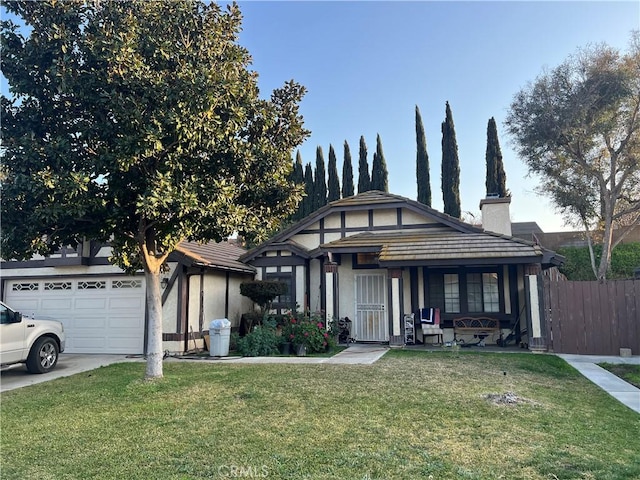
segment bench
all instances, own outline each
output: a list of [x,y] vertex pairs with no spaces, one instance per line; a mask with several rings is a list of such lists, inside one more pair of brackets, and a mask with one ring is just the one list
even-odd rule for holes
[[496,319],[487,317],[461,317],[453,320],[454,332],[454,340],[457,340],[457,334],[472,334],[481,339],[480,340],[479,345],[484,346],[484,338],[493,335],[500,333],[500,321]]

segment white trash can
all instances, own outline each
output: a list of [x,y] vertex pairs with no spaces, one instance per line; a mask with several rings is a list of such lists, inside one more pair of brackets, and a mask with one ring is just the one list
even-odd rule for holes
[[210,356],[228,356],[229,351],[231,324],[228,319],[216,319],[211,321],[209,328],[210,342]]

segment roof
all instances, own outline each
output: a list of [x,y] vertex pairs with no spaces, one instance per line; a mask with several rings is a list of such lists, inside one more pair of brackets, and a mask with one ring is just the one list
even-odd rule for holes
[[[559,265],[564,258],[532,242],[483,230],[410,199],[380,191],[368,191],[332,202],[276,235],[269,240],[241,256],[241,261],[249,261],[270,250],[294,247],[290,238],[326,216],[335,212],[384,208],[406,208],[432,219],[439,224],[429,228],[362,232],[321,245],[309,252],[310,257],[322,252],[345,253],[355,253],[374,252],[379,253],[379,262],[381,266],[439,265],[481,264],[539,263],[544,266]],[[304,252],[295,252],[303,257]],[[299,250],[305,248],[296,244]]]
[[204,266],[220,270],[234,271],[245,273],[255,273],[255,268],[249,265],[243,263],[239,261],[240,256],[246,252],[245,249],[230,242],[211,242],[203,244],[195,242],[183,241],[176,247],[176,251],[181,253],[192,261],[194,265]]
[[467,233],[448,231],[432,232],[434,231],[401,231],[378,233],[368,232],[347,237],[322,245],[321,250],[338,253],[379,252],[379,262],[381,266],[426,265],[449,265],[489,263],[496,263],[500,264],[529,262],[534,263],[543,263],[545,250],[540,246],[516,239],[491,233]]
[[241,257],[241,261],[250,261],[265,252],[272,249],[274,244],[285,242],[292,236],[332,213],[344,211],[365,210],[381,208],[406,208],[433,219],[442,224],[460,231],[474,232],[482,232],[482,229],[470,225],[416,201],[400,196],[376,190],[372,190],[334,201],[322,207],[303,219],[277,234],[258,246],[250,250]]

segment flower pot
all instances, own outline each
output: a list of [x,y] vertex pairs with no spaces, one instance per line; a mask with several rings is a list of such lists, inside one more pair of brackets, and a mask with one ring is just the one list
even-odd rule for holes
[[295,351],[297,356],[306,356],[306,345],[302,344],[295,346]]
[[280,344],[279,349],[281,354],[284,355],[290,355],[291,353],[291,348],[292,344],[289,342],[284,342]]

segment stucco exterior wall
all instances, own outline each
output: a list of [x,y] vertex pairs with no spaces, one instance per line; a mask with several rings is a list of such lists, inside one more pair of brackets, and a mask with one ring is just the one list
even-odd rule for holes
[[292,239],[306,248],[311,249],[316,248],[319,244],[319,234],[298,234],[294,236],[293,235]]
[[346,216],[345,221],[346,227],[367,227],[369,224],[369,216],[367,211],[354,211],[352,212],[346,212]]
[[382,210],[373,210],[373,225],[377,227],[378,226],[396,226],[398,222],[397,209],[384,209]]
[[[178,282],[176,281],[168,294],[167,298],[164,303],[162,308],[163,320],[163,333],[177,333],[178,305],[178,297],[179,291],[178,286]],[[162,274],[162,278],[170,278],[178,265],[177,263],[173,262],[168,264],[169,268],[169,271]]]
[[342,264],[339,269],[338,276],[338,293],[339,297],[338,302],[338,312],[335,313],[340,318],[347,316],[353,320],[355,317],[355,286],[354,273],[358,271],[352,270],[352,255],[342,255]]
[[408,209],[402,209],[402,222],[405,226],[409,225],[413,225],[429,223],[437,223],[437,222],[416,213]]

